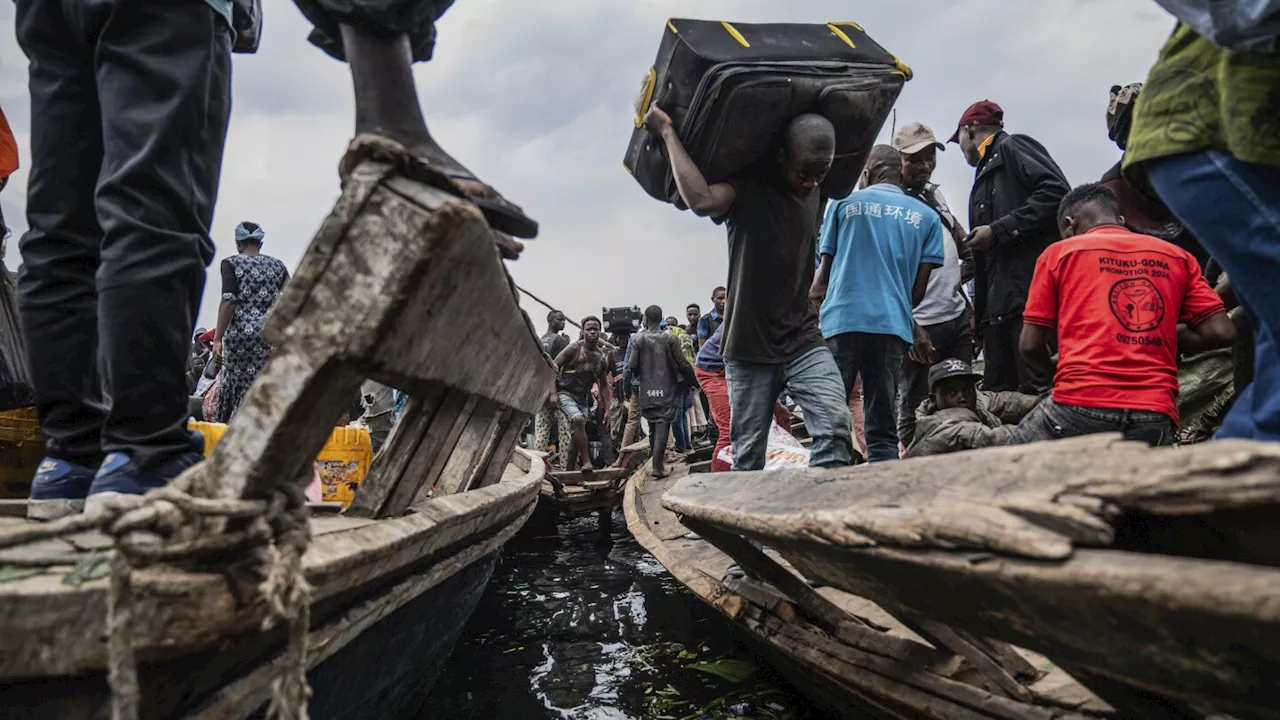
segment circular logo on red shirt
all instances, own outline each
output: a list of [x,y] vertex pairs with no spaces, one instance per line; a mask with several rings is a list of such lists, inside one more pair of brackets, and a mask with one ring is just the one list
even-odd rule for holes
[[1110,308],[1113,314],[1126,330],[1133,332],[1148,332],[1159,327],[1164,317],[1165,307],[1163,299],[1156,286],[1150,279],[1144,277],[1118,281],[1111,289],[1109,299]]

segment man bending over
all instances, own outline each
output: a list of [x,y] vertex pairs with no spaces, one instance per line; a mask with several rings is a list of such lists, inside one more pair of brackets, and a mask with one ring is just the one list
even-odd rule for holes
[[647,129],[664,141],[681,198],[698,215],[727,225],[729,248],[729,276],[723,348],[732,411],[732,439],[735,471],[763,469],[773,406],[784,387],[801,407],[813,441],[810,464],[819,467],[848,466],[852,458],[851,421],[840,372],[819,331],[817,313],[807,297],[815,272],[817,232],[823,206],[819,185],[832,165],[836,136],[831,122],[817,114],[804,114],[791,121],[782,133],[780,146],[751,168],[725,181],[710,186],[683,146],[668,115],[654,103],[645,119]]

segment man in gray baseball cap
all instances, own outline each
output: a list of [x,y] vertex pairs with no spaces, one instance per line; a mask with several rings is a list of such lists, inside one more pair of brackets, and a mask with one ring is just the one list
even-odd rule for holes
[[905,457],[912,458],[1007,444],[1016,426],[1040,401],[1039,397],[1013,392],[999,392],[979,391],[976,386],[983,376],[973,371],[969,363],[955,359],[947,359],[932,366],[928,372],[931,395],[917,409],[917,431],[912,443],[907,448]]
[[937,164],[937,153],[946,149],[927,125],[912,121],[901,127],[894,135],[891,145],[902,154],[902,185],[906,193],[922,201],[937,213],[950,237],[944,244],[945,254],[943,265],[935,269],[930,278],[923,301],[913,309],[917,342],[904,359],[897,401],[897,431],[903,446],[910,446],[915,432],[915,410],[929,394],[930,386],[926,379],[930,366],[943,360],[954,359],[968,363],[973,361],[973,345],[968,306],[960,285],[966,277],[961,253],[966,232],[950,210],[938,186],[930,181]]

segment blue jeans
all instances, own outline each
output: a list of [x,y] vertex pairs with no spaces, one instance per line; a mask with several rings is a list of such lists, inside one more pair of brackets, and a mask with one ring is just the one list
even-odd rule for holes
[[1242,162],[1225,152],[1216,150],[1175,156],[1147,162],[1150,181],[1172,212],[1189,228],[1229,275],[1238,297],[1253,317],[1255,332],[1255,374],[1253,382],[1242,390],[1215,437],[1280,441],[1280,348],[1276,345],[1280,327],[1280,195],[1280,168]]
[[759,470],[764,468],[768,436],[778,395],[784,388],[803,410],[806,427],[813,441],[810,451],[810,467],[839,467],[852,463],[852,418],[845,398],[844,385],[833,357],[827,347],[818,347],[787,363],[769,364],[742,362],[725,358],[726,373],[731,413],[731,436],[735,470],[744,471]]
[[896,413],[898,389],[907,344],[899,336],[854,332],[832,336],[827,341],[843,381],[846,400],[852,393],[856,379],[860,374],[862,379],[865,426],[868,460],[872,462],[899,460],[899,440]]
[[687,410],[692,407],[692,395],[690,391],[684,390],[682,396],[676,401],[676,415],[673,428],[676,449],[677,453],[687,453],[690,449],[690,431],[688,420]]
[[1050,398],[1045,398],[1017,426],[1008,444],[1015,445],[1055,440],[1097,433],[1118,432],[1127,440],[1144,442],[1153,447],[1174,444],[1175,428],[1172,418],[1158,412],[1134,410],[1080,407],[1056,403]]

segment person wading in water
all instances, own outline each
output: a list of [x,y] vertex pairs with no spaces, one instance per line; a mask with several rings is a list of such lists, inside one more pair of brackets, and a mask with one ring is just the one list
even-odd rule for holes
[[590,409],[591,386],[597,385],[603,415],[608,418],[610,403],[610,371],[606,347],[600,343],[601,321],[593,316],[582,320],[583,339],[570,344],[554,359],[558,374],[556,385],[556,398],[569,422],[572,432],[572,441],[564,460],[565,470],[594,470],[588,450],[586,424]]

